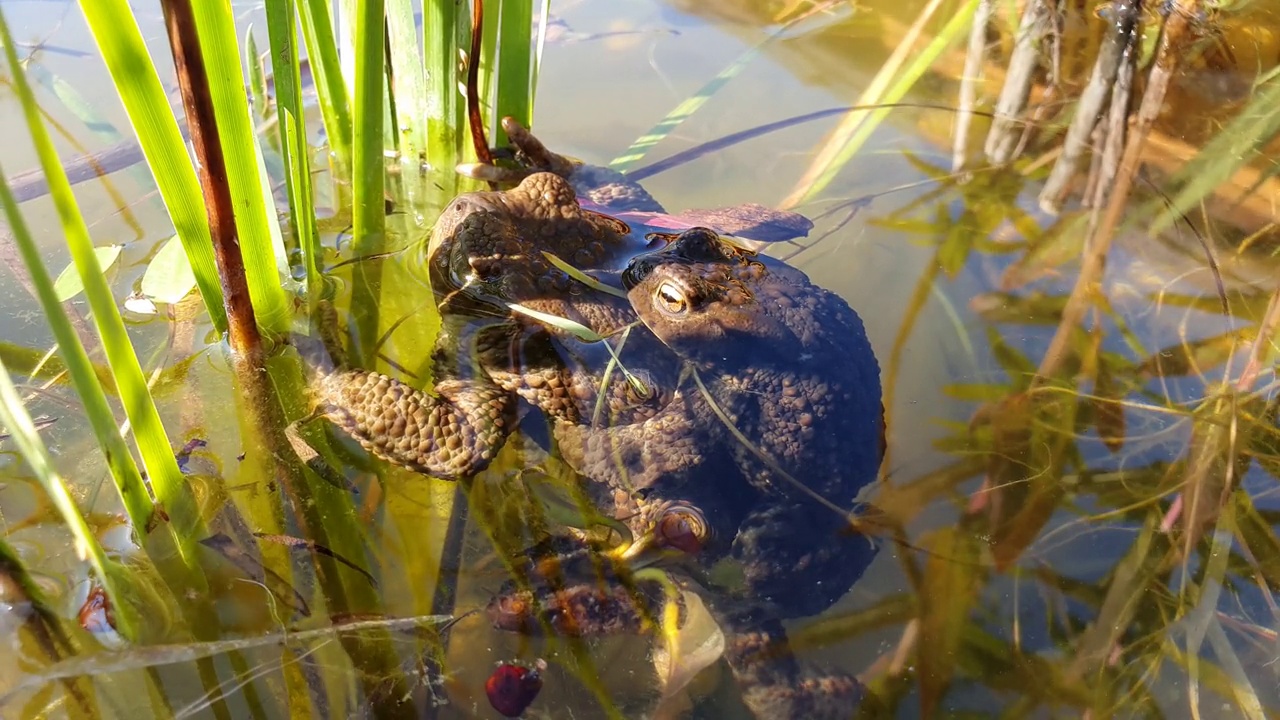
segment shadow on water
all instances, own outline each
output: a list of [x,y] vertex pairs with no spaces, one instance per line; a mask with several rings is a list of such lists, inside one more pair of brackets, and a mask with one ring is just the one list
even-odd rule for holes
[[[1275,391],[1277,289],[1270,171],[1196,165],[1236,118],[1279,112],[1248,101],[1274,91],[1280,44],[1274,9],[1252,2],[1228,16],[1195,15],[1197,56],[1175,77],[1127,206],[1140,221],[1119,226],[1081,316],[1065,325],[1098,204],[1071,199],[1055,214],[1038,203],[1103,36],[1098,20],[1115,9],[1071,6],[1060,28],[1056,84],[1042,67],[1031,92],[1039,112],[1009,166],[987,167],[975,140],[961,173],[952,171],[955,112],[898,109],[824,191],[795,209],[817,221],[808,238],[768,249],[848,301],[860,314],[881,366],[888,421],[888,456],[854,526],[882,549],[837,605],[814,617],[788,618],[788,651],[829,673],[856,673],[874,695],[865,716],[1269,717],[1277,713],[1275,588],[1280,584],[1278,404]],[[662,600],[672,586],[650,575],[627,580],[651,607],[648,636],[532,637],[494,630],[485,608],[512,577],[535,585],[547,566],[526,567],[527,553],[551,527],[586,526],[611,541],[622,529],[577,504],[573,471],[541,449],[536,422],[508,443],[488,470],[464,483],[433,482],[377,461],[318,424],[304,431],[338,468],[363,537],[358,557],[322,547],[334,560],[322,571],[300,560],[316,548],[285,523],[267,531],[245,508],[279,481],[249,428],[218,347],[204,344],[205,320],[177,309],[173,322],[140,320],[134,344],[158,349],[162,412],[188,446],[180,457],[210,522],[209,565],[224,641],[189,643],[173,630],[173,609],[155,608],[152,645],[120,649],[74,550],[16,455],[0,458],[5,535],[34,573],[35,589],[8,582],[3,623],[18,640],[0,669],[4,714],[78,716],[87,675],[104,716],[125,717],[162,707],[181,717],[345,716],[406,701],[415,715],[495,718],[484,687],[500,661],[540,667],[542,691],[524,717],[750,717],[721,655],[726,640],[701,598],[685,595],[681,633],[673,641]],[[793,27],[660,143],[640,165],[742,130],[855,101],[926,4],[671,0],[664,4],[572,3],[557,11],[573,41],[549,49],[539,95],[539,134],[553,149],[605,163],[768,34],[818,5],[823,10]],[[772,206],[790,194],[840,118],[791,126],[706,155],[644,181],[672,210],[756,202]],[[372,366],[422,388],[432,383],[430,349],[439,327],[421,265],[427,225],[407,214],[391,216],[392,243],[409,249],[380,263],[384,325]],[[98,501],[102,469],[65,386],[40,387],[48,368],[29,382],[33,412],[59,418],[45,433],[67,475],[85,478],[80,502],[106,543],[126,561],[132,544],[114,505]],[[403,675],[386,685],[407,697],[366,703],[349,680],[358,674],[336,636],[388,632]],[[914,85],[904,101],[954,107],[965,60],[961,42]],[[321,572],[337,572],[375,598],[376,612],[336,615],[315,588]],[[57,614],[79,616],[86,631],[64,641],[32,631],[30,595],[38,591]],[[980,94],[988,111],[1003,82],[1014,12],[997,33]],[[129,249],[116,287],[132,286],[168,227],[144,213],[147,249]],[[28,323],[5,356],[33,368],[42,331]],[[362,280],[358,261],[333,272],[339,299]],[[1217,180],[1204,202],[1182,202],[1198,175]],[[467,499],[469,524],[449,535],[454,496]],[[328,226],[335,260],[345,259],[340,212]],[[200,658],[215,658],[216,680],[201,675]],[[1157,39],[1149,26],[1140,41],[1149,52]],[[1275,147],[1274,132],[1249,150]],[[437,617],[444,596],[455,619]],[[797,584],[822,582],[797,570]],[[589,578],[615,572],[592,564]]]

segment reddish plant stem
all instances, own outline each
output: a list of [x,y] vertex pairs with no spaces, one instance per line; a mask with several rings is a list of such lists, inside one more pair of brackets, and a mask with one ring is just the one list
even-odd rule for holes
[[262,345],[246,280],[243,258],[239,244],[225,162],[219,137],[213,103],[190,0],[163,0],[162,8],[184,109],[189,122],[191,142],[198,162],[198,173],[207,212],[228,322],[230,345],[236,356],[254,366],[260,365]]
[[[492,165],[492,157],[485,133],[484,122],[480,107],[480,99],[478,93],[478,73],[483,35],[483,0],[473,0],[473,8],[470,49],[467,66],[466,95],[468,114],[468,122],[474,149],[478,162],[488,165]],[[488,182],[491,190],[497,190],[496,182]]]

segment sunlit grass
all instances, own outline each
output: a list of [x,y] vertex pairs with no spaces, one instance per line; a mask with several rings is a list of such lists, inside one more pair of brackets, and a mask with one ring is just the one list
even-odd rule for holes
[[117,92],[127,112],[179,238],[182,242],[214,327],[221,330],[226,328],[226,319],[201,191],[175,118],[128,4],[125,0],[95,0],[80,3],[81,9],[116,86]]
[[[47,134],[13,48],[7,25],[0,17],[0,36],[5,42],[6,54],[33,142],[39,154],[82,285],[91,307],[99,338],[105,350],[116,387],[122,398],[148,477],[150,491],[144,485],[129,450],[125,447],[98,381],[89,368],[87,355],[61,308],[34,243],[6,184],[0,193],[15,236],[38,291],[47,318],[53,326],[98,439],[112,466],[114,479],[134,526],[145,536],[157,527],[173,535],[188,576],[174,581],[195,590],[203,589],[203,579],[196,566],[192,544],[200,524],[194,501],[178,467],[143,374],[128,337],[121,315],[99,264],[98,258],[58,157]],[[157,521],[150,493],[163,506],[172,523]]]
[[[302,26],[332,159],[326,178],[336,189],[337,212],[352,216],[357,251],[381,247],[385,240],[384,180],[388,152],[399,152],[409,173],[434,158],[450,181],[464,150],[457,49],[468,28],[466,14],[454,15],[445,31],[428,28],[418,43],[409,2],[393,2],[396,86],[386,87],[382,5],[355,4],[356,83],[349,87],[341,75],[329,11],[325,3],[273,0],[267,4],[270,79],[258,70],[255,38],[237,39],[229,6],[195,3],[202,61],[208,68],[238,68],[248,61],[250,73],[211,71],[209,81],[227,177],[212,179],[229,187],[258,326],[276,336],[293,324],[293,285],[285,247],[300,248],[307,303],[313,307],[323,291],[324,253],[317,228],[301,65],[293,29]],[[186,625],[202,638],[216,638],[219,624],[198,614],[218,600],[203,583],[203,564],[218,556],[250,572],[266,572],[267,587],[283,601],[289,600],[288,585],[301,580],[289,571],[290,552],[260,541],[261,559],[240,558],[223,544],[199,547],[210,538],[157,415],[97,258],[105,250],[118,257],[118,246],[94,251],[38,117],[11,42],[5,42],[16,86],[25,102],[55,200],[63,216],[77,270],[55,289],[6,186],[0,190],[17,241],[59,342],[63,359],[105,451],[138,538],[150,549],[170,553],[156,565],[184,601],[169,610],[156,610],[135,585],[155,573],[108,559],[77,509],[68,485],[55,471],[5,373],[5,427],[16,437],[115,607],[115,629],[131,640],[155,640],[174,628],[155,621],[154,612],[191,612]],[[170,213],[215,330],[224,331],[227,323],[202,192],[175,119],[127,5],[85,2],[83,7]],[[264,473],[298,473],[284,488],[303,513],[309,542],[335,557],[367,558],[367,531],[356,523],[350,496],[331,488],[298,483],[299,469],[262,467]],[[96,372],[59,305],[59,295],[86,294],[108,353],[110,369],[147,469],[145,484],[119,431]],[[408,691],[383,622],[353,628],[342,644],[365,675],[363,703],[384,703],[379,686],[398,699]],[[320,605],[336,616],[379,612],[380,600],[365,578],[347,579],[321,555],[325,583]],[[235,646],[213,642],[191,646],[214,713],[225,714],[212,655],[227,655],[237,675],[251,673]],[[288,524],[268,495],[244,503],[238,497],[218,515],[246,513],[256,528],[283,539]],[[504,96],[524,108],[514,113],[528,121],[531,104],[530,58],[507,74],[508,85],[524,89]],[[518,14],[509,22],[507,56],[530,52],[531,17]],[[264,397],[246,418],[248,432],[267,431],[261,442],[275,444],[269,427],[253,427],[272,417],[277,398]],[[280,388],[300,397],[307,393],[296,368],[274,365]],[[287,233],[277,223],[272,184],[283,181],[289,205]],[[175,286],[149,270],[143,284],[167,301],[176,303]],[[404,132],[399,139],[386,134],[382,109],[397,88],[402,95],[390,98]],[[253,123],[274,117],[269,158],[259,146]],[[338,675],[324,680],[333,701],[341,701],[347,691]],[[436,198],[416,197],[408,204],[413,213],[429,214]],[[243,696],[257,714],[265,708],[252,683]],[[432,137],[429,108],[444,108]],[[307,692],[304,682],[290,691],[301,704]],[[35,359],[17,358],[38,373]],[[173,568],[174,556],[186,562],[185,570]],[[439,652],[421,644],[414,654]],[[426,67],[441,69],[424,82]],[[169,543],[155,543],[160,535],[173,535]],[[457,5],[436,3],[434,13]]]
[[[922,47],[917,48],[922,30],[942,7],[942,0],[934,0],[923,9],[909,32],[854,104],[860,106],[899,103],[934,64],[945,50],[958,43],[968,30],[980,0],[968,0],[950,17],[942,29]],[[850,113],[831,134],[793,190],[782,202],[782,207],[792,207],[803,203],[818,195],[859,152],[888,114],[888,108],[869,111],[860,110]]]
[[299,54],[294,32],[289,30],[298,26],[297,7],[294,0],[268,0],[265,7],[268,15],[272,66],[279,69],[274,73],[275,107],[279,145],[285,167],[284,173],[289,206],[290,239],[302,250],[308,308],[314,312],[320,290],[320,259],[322,250],[316,224],[309,146],[307,141],[306,118],[302,95]]

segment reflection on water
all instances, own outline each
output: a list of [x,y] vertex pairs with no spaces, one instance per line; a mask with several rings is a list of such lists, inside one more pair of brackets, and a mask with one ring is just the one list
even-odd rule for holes
[[[866,491],[860,530],[877,538],[882,551],[833,609],[787,623],[791,651],[828,673],[856,673],[895,716],[1067,712],[1109,716],[1264,717],[1276,708],[1272,598],[1280,552],[1274,538],[1277,441],[1272,351],[1252,354],[1275,290],[1274,264],[1230,214],[1203,213],[1154,240],[1135,229],[1119,239],[1095,304],[1068,345],[1063,382],[1033,383],[1075,278],[1084,236],[1075,214],[1051,217],[1036,210],[1039,170],[1023,166],[951,176],[951,113],[923,108],[896,112],[820,197],[797,209],[817,222],[809,237],[771,250],[858,310],[882,367],[889,424],[884,482]],[[360,491],[353,503],[371,551],[346,569],[393,619],[431,614],[439,566],[459,573],[451,590],[457,612],[478,611],[449,628],[445,647],[431,622],[393,637],[413,701],[440,717],[493,717],[484,685],[498,661],[547,662],[542,690],[525,717],[638,717],[748,717],[732,675],[718,659],[725,643],[709,610],[690,597],[677,647],[633,634],[579,640],[496,632],[485,611],[544,524],[582,521],[564,495],[568,473],[529,438],[518,438],[468,487],[472,521],[455,568],[443,549],[453,486],[384,467],[339,443],[339,458]],[[604,164],[780,26],[815,7],[808,2],[629,2],[565,2],[553,7],[562,41],[547,49],[536,112],[539,134],[552,148]],[[292,583],[262,573],[269,556],[288,566],[289,544],[265,542],[259,559],[250,533],[265,530],[233,509],[273,486],[272,465],[243,438],[229,374],[202,321],[135,318],[134,342],[156,366],[179,368],[157,395],[172,437],[207,441],[191,454],[208,514],[235,546],[210,547],[221,563],[215,576],[227,638],[249,638],[369,618],[331,618],[315,601],[316,570],[295,562]],[[639,166],[738,131],[854,101],[924,3],[832,3],[774,41],[650,152]],[[85,656],[114,658],[72,671],[108,673],[97,700],[111,717],[151,712],[149,693],[164,695],[175,714],[284,716],[270,698],[284,685],[327,687],[302,714],[345,716],[356,695],[329,678],[350,667],[342,646],[332,641],[209,649],[217,667],[201,667],[179,636],[151,655],[97,656],[99,640],[86,633],[74,639]],[[644,181],[672,211],[754,202],[772,206],[788,195],[837,117],[796,124],[705,155]],[[1203,41],[1216,48],[1181,74],[1161,130],[1179,143],[1204,143],[1278,51],[1265,2]],[[58,611],[71,618],[91,591],[84,569],[19,457],[0,458],[0,502],[8,537]],[[99,243],[127,243],[114,283],[123,299],[171,228],[144,175],[120,173],[76,189]],[[64,473],[80,480],[78,501],[104,535],[122,534],[102,464],[65,385],[31,393],[32,412],[58,418],[44,433]],[[385,318],[411,318],[390,333],[376,366],[427,383],[433,325],[418,255],[384,262]],[[93,94],[108,86],[97,58],[35,50],[34,62],[103,108],[105,123],[127,128],[117,106]],[[0,663],[5,713],[40,709],[48,699],[23,684],[44,661],[40,643],[24,636],[19,651]],[[60,25],[20,4],[4,4],[11,23],[57,47],[92,48],[73,4]],[[30,297],[12,282],[2,297],[4,342],[42,350],[49,342]],[[912,103],[954,105],[959,64],[916,85]],[[1065,73],[1086,71],[1090,27],[1068,17]],[[67,158],[115,141],[82,129],[61,147]],[[36,164],[22,143],[9,143],[0,161],[11,174]],[[403,215],[396,236],[405,246],[422,242],[426,229]],[[47,197],[25,205],[36,227],[55,227]],[[48,89],[41,101],[71,129],[79,124]],[[20,136],[22,120],[5,100],[0,121]],[[158,58],[166,50],[157,19],[145,32]],[[359,281],[359,263],[334,273],[344,289]],[[61,244],[52,232],[45,251],[61,267]],[[241,31],[261,15],[246,7]]]

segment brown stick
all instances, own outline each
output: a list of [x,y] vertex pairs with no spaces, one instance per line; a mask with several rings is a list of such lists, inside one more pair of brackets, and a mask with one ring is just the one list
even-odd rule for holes
[[981,73],[986,46],[986,35],[992,12],[992,0],[980,0],[974,16],[970,34],[961,84],[958,96],[958,110],[953,140],[952,170],[957,173],[966,163],[969,128],[972,118],[972,109],[975,104],[977,81]]
[[[1206,198],[1210,213],[1219,213],[1219,219],[1249,234],[1267,231],[1275,227],[1275,198],[1280,197],[1280,178],[1270,176],[1253,165],[1242,165],[1236,169],[1230,179],[1216,187],[1211,198]],[[1141,159],[1144,166],[1165,174],[1178,173],[1199,151],[1198,147],[1156,131],[1147,138]],[[888,48],[893,48],[910,29],[907,25],[886,15],[882,20],[883,33],[878,38]],[[1006,85],[1010,70],[1001,63],[987,62],[982,73],[983,85],[997,88]],[[1058,91],[1055,86],[1032,85],[1030,100],[1041,106],[1036,111],[1047,115]],[[949,79],[955,74],[946,72],[946,68],[962,67],[966,54],[957,50],[949,50],[943,54],[934,73],[940,78]],[[921,122],[915,127],[922,136],[942,147],[950,141],[950,135],[939,132],[936,123]],[[1280,142],[1272,142],[1263,149],[1274,154],[1280,151]],[[1037,125],[1037,116],[1033,115],[1029,123]]]
[[1099,177],[1090,203],[1097,208],[1105,203],[1117,175],[1127,133],[1138,53],[1136,32],[1122,54],[1111,94],[1110,107],[1101,154],[1099,158]]
[[1025,125],[1021,120],[1029,99],[1033,83],[1034,72],[1038,66],[1038,45],[1049,24],[1057,0],[1031,0],[1026,8],[1017,32],[1015,47],[1010,59],[1008,72],[996,105],[995,116],[990,128],[984,148],[990,162],[1002,166],[1012,158]]
[[1090,237],[1077,281],[1064,308],[1062,319],[1040,365],[1033,385],[1039,386],[1056,374],[1067,354],[1066,350],[1073,330],[1079,325],[1101,281],[1106,259],[1121,215],[1125,209],[1134,180],[1137,175],[1145,142],[1163,105],[1167,89],[1184,50],[1183,41],[1188,32],[1189,19],[1200,0],[1178,0],[1166,23],[1153,70],[1122,159],[1120,172],[1101,220]]
[[230,344],[233,352],[252,366],[260,365],[262,346],[245,275],[245,270],[236,228],[225,162],[218,136],[217,123],[190,0],[163,0],[162,7],[185,113],[190,122],[190,137],[198,163],[198,171],[209,221],[229,325]]
[[1056,214],[1076,174],[1079,162],[1089,145],[1089,139],[1106,103],[1124,55],[1136,42],[1137,22],[1142,0],[1117,0],[1111,6],[1116,18],[1100,49],[1090,80],[1080,96],[1074,116],[1063,145],[1062,152],[1040,194],[1040,208],[1046,212]]

